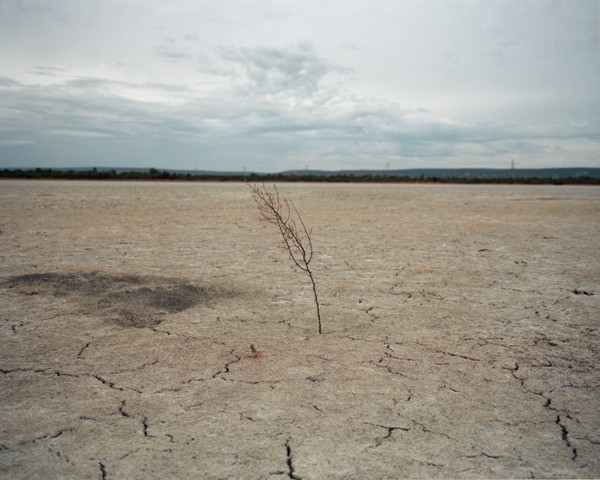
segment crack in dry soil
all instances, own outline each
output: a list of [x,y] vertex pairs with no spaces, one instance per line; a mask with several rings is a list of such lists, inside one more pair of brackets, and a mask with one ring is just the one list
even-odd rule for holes
[[[100,382],[104,385],[113,390],[117,390],[122,392],[131,391],[140,394],[144,393],[142,391],[131,387],[121,387],[116,385],[115,383],[108,380],[99,374],[87,373],[76,374],[64,372],[54,369],[13,368],[15,369],[0,369],[0,373],[7,375],[14,373],[34,373],[59,377],[68,377],[80,379],[85,377],[92,378]],[[125,370],[122,372],[116,372],[120,373],[137,370],[138,369],[132,370]]]
[[50,434],[45,434],[41,436],[32,439],[19,442],[18,445],[26,445],[32,443],[36,443],[42,440],[50,440],[55,439],[59,437],[65,433],[71,432],[76,429],[72,427],[67,427],[69,428],[64,428],[54,433]]
[[363,422],[367,425],[383,429],[387,432],[382,436],[376,437],[375,444],[366,449],[372,448],[376,448],[382,445],[384,441],[391,438],[394,432],[398,430],[402,431],[407,432],[411,430],[411,428],[405,427],[399,427],[384,425],[376,424],[367,422]]
[[286,452],[287,474],[288,477],[293,480],[302,480],[302,478],[295,473],[295,469],[293,465],[294,460],[293,455],[292,449],[290,444],[291,440],[290,436],[285,443]]
[[578,452],[577,447],[572,444],[570,440],[570,434],[564,422],[562,417],[577,421],[579,421],[563,410],[560,410],[551,405],[553,400],[543,392],[537,392],[529,388],[524,384],[528,377],[522,378],[518,377],[516,374],[520,367],[519,363],[515,363],[514,367],[510,369],[512,377],[519,381],[520,385],[527,393],[538,396],[545,400],[543,406],[548,411],[556,413],[555,419],[553,420],[555,424],[559,426],[561,434],[561,439],[565,445],[571,452],[571,460],[576,461],[579,455]]
[[212,376],[213,379],[219,378],[223,380],[230,380],[223,377],[230,372],[230,366],[241,361],[243,359],[239,356],[233,354],[234,350],[231,350],[228,355],[234,355],[234,359],[229,361],[224,365],[223,369],[220,370],[214,374]]
[[106,480],[107,476],[106,468],[104,464],[101,462],[99,462],[100,476],[100,477],[102,480]]

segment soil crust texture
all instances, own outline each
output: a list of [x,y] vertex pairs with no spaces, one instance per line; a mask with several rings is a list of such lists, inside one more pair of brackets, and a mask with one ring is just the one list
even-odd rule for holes
[[376,478],[599,478],[600,469],[600,188],[564,186],[280,184],[279,193],[292,199],[313,234],[314,257],[311,264],[319,293],[323,330],[319,335],[311,283],[291,262],[272,226],[260,222],[247,185],[234,183],[0,181],[0,191],[0,477],[7,478],[357,479]]

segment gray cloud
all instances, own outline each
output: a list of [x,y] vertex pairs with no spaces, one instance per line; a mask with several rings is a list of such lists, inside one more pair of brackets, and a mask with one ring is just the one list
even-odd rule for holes
[[76,165],[139,166],[228,169],[280,170],[308,165],[324,168],[381,168],[388,162],[393,168],[427,166],[507,166],[514,157],[521,166],[600,165],[600,69],[597,59],[597,12],[584,2],[471,2],[465,1],[352,3],[307,1],[302,8],[289,4],[284,11],[276,3],[262,2],[250,10],[244,2],[233,5],[199,1],[185,5],[148,1],[141,19],[132,15],[138,11],[130,0],[108,7],[103,4],[78,5],[60,1],[47,10],[45,2],[9,3],[4,13],[12,27],[0,35],[0,55],[7,59],[0,85],[0,166]]
[[[0,143],[12,149],[19,147],[24,151],[34,145],[49,155],[59,139],[66,145],[77,146],[83,139],[94,152],[91,158],[97,158],[105,151],[104,165],[127,162],[127,155],[109,145],[89,142],[97,138],[140,147],[160,142],[177,147],[174,151],[185,157],[193,157],[192,152],[211,152],[223,165],[238,168],[248,160],[238,156],[248,154],[248,144],[253,149],[254,163],[266,170],[293,167],[295,162],[311,163],[317,158],[329,159],[332,168],[369,166],[381,167],[385,161],[414,165],[425,159],[435,166],[451,159],[467,164],[470,157],[494,159],[514,155],[515,151],[527,156],[547,154],[549,148],[542,143],[549,133],[541,129],[521,130],[518,125],[502,125],[491,122],[475,124],[445,122],[434,119],[412,119],[413,111],[391,104],[374,102],[313,87],[311,102],[294,108],[265,100],[265,88],[257,88],[253,95],[227,99],[199,98],[165,109],[162,103],[139,102],[112,93],[120,88],[151,90],[167,95],[173,91],[187,96],[187,88],[151,83],[138,85],[95,78],[76,78],[61,86],[33,87],[10,81],[1,82],[13,92],[9,101],[3,108],[11,110],[11,121],[2,123],[2,131],[9,133]],[[577,124],[560,132],[560,139],[598,140],[598,134],[588,125]],[[309,92],[303,85],[299,90],[305,94]],[[431,115],[417,110],[420,115]]]
[[269,48],[265,47],[249,48],[225,48],[221,50],[223,58],[235,64],[240,75],[244,77],[256,93],[275,94],[285,93],[302,96],[310,96],[319,90],[321,80],[328,74],[341,71],[341,69],[326,61],[319,56],[312,45],[305,43],[283,48]]
[[[194,58],[185,45],[183,46],[178,45],[174,39],[170,38],[166,38],[163,44],[156,46],[156,53],[161,57],[169,61],[190,61]],[[184,35],[183,40],[190,41],[188,40],[193,37],[189,35]]]

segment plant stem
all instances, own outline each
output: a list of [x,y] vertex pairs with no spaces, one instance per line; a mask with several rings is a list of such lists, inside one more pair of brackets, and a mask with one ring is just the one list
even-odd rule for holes
[[316,286],[312,273],[309,269],[307,272],[310,278],[312,285],[317,312],[318,322],[318,330],[319,334],[322,334],[321,318],[320,314],[320,310],[317,293]]

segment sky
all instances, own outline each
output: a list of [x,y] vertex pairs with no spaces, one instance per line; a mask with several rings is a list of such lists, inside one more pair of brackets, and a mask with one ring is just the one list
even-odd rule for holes
[[51,167],[112,167],[271,172],[299,169],[510,168],[512,160],[517,168],[600,167],[600,1],[596,0],[122,0],[0,0],[0,168]]

